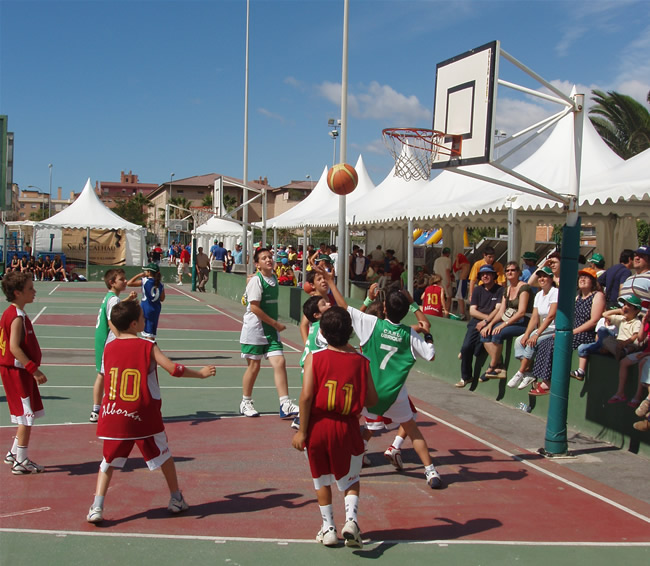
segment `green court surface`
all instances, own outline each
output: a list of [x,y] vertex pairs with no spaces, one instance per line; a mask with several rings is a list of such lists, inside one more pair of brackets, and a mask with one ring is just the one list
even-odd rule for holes
[[[167,495],[160,472],[148,472],[136,448],[124,472],[116,472],[107,499],[108,521],[99,528],[84,522],[102,449],[88,420],[94,376],[94,319],[106,290],[98,283],[61,284],[37,283],[37,301],[27,307],[43,352],[43,370],[49,380],[41,389],[47,415],[34,426],[29,456],[47,468],[42,476],[12,477],[8,466],[0,467],[0,558],[2,565],[21,561],[52,564],[142,564],[152,561],[162,566],[188,562],[196,564],[355,564],[369,558],[387,563],[424,564],[442,562],[450,564],[611,565],[613,561],[648,563],[650,556],[650,507],[568,472],[553,463],[529,461],[526,452],[446,413],[429,399],[421,401],[420,425],[447,486],[436,492],[425,487],[420,466],[409,446],[405,451],[406,471],[399,475],[383,460],[382,451],[391,434],[371,441],[372,467],[363,470],[360,522],[369,539],[363,549],[321,547],[314,539],[320,518],[304,456],[292,449],[290,424],[277,417],[278,400],[270,367],[264,363],[254,391],[255,404],[264,416],[251,420],[238,414],[244,363],[239,354],[239,323],[242,306],[168,286],[157,343],[172,360],[192,367],[217,364],[217,376],[204,380],[173,378],[159,368],[163,411],[183,490],[192,508],[181,517],[168,517],[164,511]],[[284,331],[290,395],[297,399],[301,388],[299,335],[294,325]],[[0,406],[0,448],[9,444],[13,430],[3,396]],[[335,518],[342,515],[342,497],[334,493]]]

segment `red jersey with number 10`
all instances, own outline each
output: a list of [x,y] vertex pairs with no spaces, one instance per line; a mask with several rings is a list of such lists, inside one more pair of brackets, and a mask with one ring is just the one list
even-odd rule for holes
[[370,370],[368,360],[360,354],[355,352],[342,352],[326,349],[312,354],[312,362],[315,396],[313,401],[311,415],[316,418],[336,417],[336,414],[357,419],[365,403],[367,388],[367,382]]
[[443,316],[442,307],[442,288],[438,285],[431,285],[426,288],[422,296],[422,310],[426,315],[442,317]]
[[104,353],[104,395],[97,430],[97,436],[106,439],[131,439],[144,438],[162,432],[164,428],[161,411],[161,397],[157,374],[157,365],[152,356],[152,349],[154,345],[151,341],[138,338],[131,339],[117,339],[107,344]]
[[35,335],[31,321],[25,312],[18,309],[15,305],[11,304],[4,312],[0,320],[0,365],[10,367],[14,367],[23,368],[23,365],[15,359],[10,350],[9,344],[10,340],[11,326],[14,320],[19,317],[23,317],[24,334],[20,342],[20,347],[29,359],[38,366],[41,362],[41,349]]

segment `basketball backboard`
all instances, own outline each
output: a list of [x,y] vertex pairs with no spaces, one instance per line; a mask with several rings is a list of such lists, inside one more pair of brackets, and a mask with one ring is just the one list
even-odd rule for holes
[[[462,136],[461,158],[448,154],[451,152],[439,152],[434,156],[432,168],[437,169],[490,162],[492,158],[493,132],[499,59],[499,41],[494,41],[437,64],[433,119],[433,130]],[[445,136],[443,144],[451,149],[452,141],[451,136]]]

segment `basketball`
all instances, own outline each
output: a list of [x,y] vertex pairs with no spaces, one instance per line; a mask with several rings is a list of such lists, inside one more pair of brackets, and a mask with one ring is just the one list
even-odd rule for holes
[[303,286],[303,290],[308,294],[311,294],[314,290],[314,289],[313,285],[309,282],[305,282]]
[[356,170],[351,165],[344,163],[335,164],[328,172],[327,181],[328,186],[333,193],[340,195],[347,195],[354,191],[358,183],[358,176]]

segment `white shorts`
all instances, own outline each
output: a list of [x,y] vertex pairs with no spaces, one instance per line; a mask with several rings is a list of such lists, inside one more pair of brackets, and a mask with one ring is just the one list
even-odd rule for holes
[[646,357],[640,360],[638,370],[640,382],[647,386],[650,386],[650,356],[646,356]]
[[[415,417],[411,407],[407,390],[405,386],[403,386],[398,395],[395,401],[381,416],[385,419],[389,419],[397,425],[410,421]],[[371,413],[365,408],[362,411],[362,415],[373,420],[378,420],[378,416]],[[384,427],[382,422],[382,426],[378,426],[379,431]]]
[[179,263],[177,268],[177,272],[179,275],[182,274],[188,274],[189,268],[189,264]]
[[362,467],[363,458],[363,454],[356,456],[351,456],[350,461],[350,468],[348,474],[340,479],[336,481],[334,474],[329,474],[323,475],[318,478],[313,478],[313,481],[315,490],[319,490],[321,487],[330,486],[335,483],[339,491],[344,491],[354,484],[359,481]]

